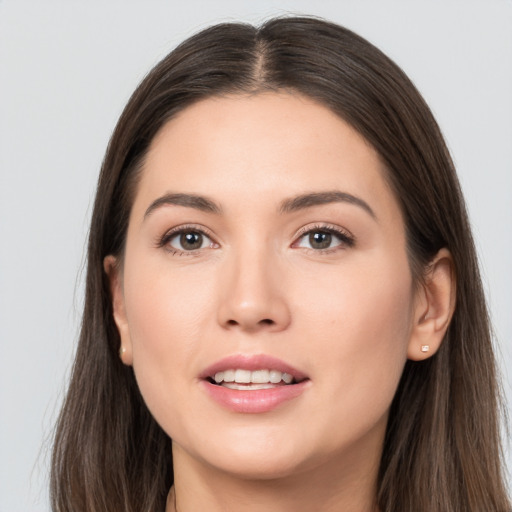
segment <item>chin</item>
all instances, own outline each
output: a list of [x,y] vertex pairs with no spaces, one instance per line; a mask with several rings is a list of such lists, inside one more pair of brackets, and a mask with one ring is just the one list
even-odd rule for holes
[[299,438],[281,433],[261,432],[235,432],[231,431],[232,435],[225,431],[223,436],[211,436],[203,442],[190,443],[194,447],[191,451],[184,447],[190,456],[213,469],[248,480],[266,480],[287,477],[305,469],[308,465],[308,451]]
[[220,471],[244,480],[262,480],[260,481],[280,479],[292,476],[304,470],[307,465],[304,461],[299,462],[296,456],[292,456],[284,454],[263,456],[254,454],[254,457],[248,457],[216,458],[209,463]]

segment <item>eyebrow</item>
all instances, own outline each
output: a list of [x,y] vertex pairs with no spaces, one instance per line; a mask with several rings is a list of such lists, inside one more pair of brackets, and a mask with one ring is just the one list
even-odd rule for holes
[[[321,205],[341,202],[358,206],[367,212],[373,219],[377,220],[376,215],[370,206],[363,199],[348,193],[334,190],[336,191],[315,192],[302,194],[285,200],[281,203],[279,210],[282,214],[289,213]],[[168,193],[153,201],[144,214],[144,221],[154,211],[160,207],[169,205],[182,206],[199,210],[208,213],[213,213],[219,215],[222,213],[222,208],[212,200],[204,196],[184,193]]]
[[160,207],[169,205],[182,206],[199,210],[204,212],[218,214],[222,213],[222,208],[212,200],[206,197],[192,194],[182,193],[168,193],[153,201],[144,214],[144,220],[153,212]]
[[348,203],[360,207],[365,211],[375,220],[377,220],[377,216],[369,204],[362,199],[349,193],[333,190],[335,191],[331,191],[307,193],[285,200],[281,203],[280,212],[283,213],[288,213],[320,205],[335,203]]

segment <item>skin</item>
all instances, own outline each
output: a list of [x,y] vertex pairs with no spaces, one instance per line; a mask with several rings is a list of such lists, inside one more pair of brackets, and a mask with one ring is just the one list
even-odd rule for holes
[[[449,252],[439,252],[423,285],[415,287],[407,258],[404,225],[399,205],[385,179],[386,171],[375,150],[352,128],[324,106],[297,94],[283,92],[206,99],[188,108],[164,126],[151,144],[131,212],[123,261],[108,255],[104,267],[110,278],[116,324],[121,335],[123,363],[133,366],[140,390],[153,416],[173,440],[175,487],[169,495],[167,510],[199,510],[284,511],[339,510],[358,512],[375,510],[376,479],[389,409],[407,358],[420,360],[431,356],[438,349],[453,310],[454,286]],[[269,354],[304,372],[310,379],[304,393],[269,412],[254,414],[235,413],[220,406],[205,393],[197,375],[214,362],[231,354]],[[362,199],[374,214],[361,206],[343,200],[282,213],[279,208],[285,200],[304,193],[340,191]],[[180,205],[160,205],[144,216],[153,201],[168,193],[189,193],[208,197],[223,210],[220,214]],[[166,232],[181,225],[208,233],[200,250],[188,251],[181,246],[179,235],[160,243]],[[339,230],[353,242],[333,235],[330,247],[324,250],[311,245],[308,230],[323,235],[326,228]]]

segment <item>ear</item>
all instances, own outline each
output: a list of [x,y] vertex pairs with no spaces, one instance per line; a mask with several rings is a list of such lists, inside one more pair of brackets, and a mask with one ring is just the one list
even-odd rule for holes
[[104,258],[103,263],[104,270],[108,277],[109,281],[111,296],[114,321],[118,330],[121,342],[119,349],[119,356],[124,364],[131,366],[133,362],[132,351],[132,344],[127,320],[124,297],[121,266],[117,258],[112,255],[109,255]]
[[441,249],[429,265],[424,281],[418,289],[415,299],[414,322],[407,353],[409,359],[419,361],[426,359],[435,354],[440,347],[452,317],[455,308],[456,286],[455,275],[451,253],[446,249]]

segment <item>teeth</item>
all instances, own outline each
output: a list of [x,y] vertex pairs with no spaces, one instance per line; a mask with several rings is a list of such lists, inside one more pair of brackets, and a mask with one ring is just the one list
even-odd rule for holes
[[232,382],[234,383],[226,383],[222,385],[230,389],[243,390],[253,390],[270,389],[274,387],[275,386],[269,383],[251,384],[250,385],[244,384],[239,384]]
[[282,381],[286,384],[291,384],[293,381],[293,375],[275,370],[262,369],[253,371],[240,369],[230,369],[215,374],[214,379],[217,384],[225,383],[234,383],[234,384],[226,386],[232,389],[247,389],[247,386],[236,386],[236,384],[256,384],[262,386],[250,386],[251,389],[265,389],[273,386],[265,386],[268,384],[277,384]]
[[224,382],[234,382],[235,380],[235,371],[233,370],[227,370],[225,371],[224,372],[224,379],[223,377]]
[[244,370],[238,369],[236,370],[235,371],[235,382],[240,383],[250,383],[251,381],[251,371],[249,370]]
[[282,379],[286,384],[290,384],[291,383],[293,379],[292,375],[285,373],[283,373]]
[[274,370],[271,370],[270,373],[270,382],[273,383],[278,383],[281,381],[282,377],[282,373],[278,371]]
[[258,371],[253,371],[251,377],[251,382],[254,383],[268,383],[269,381],[269,370],[256,370]]

